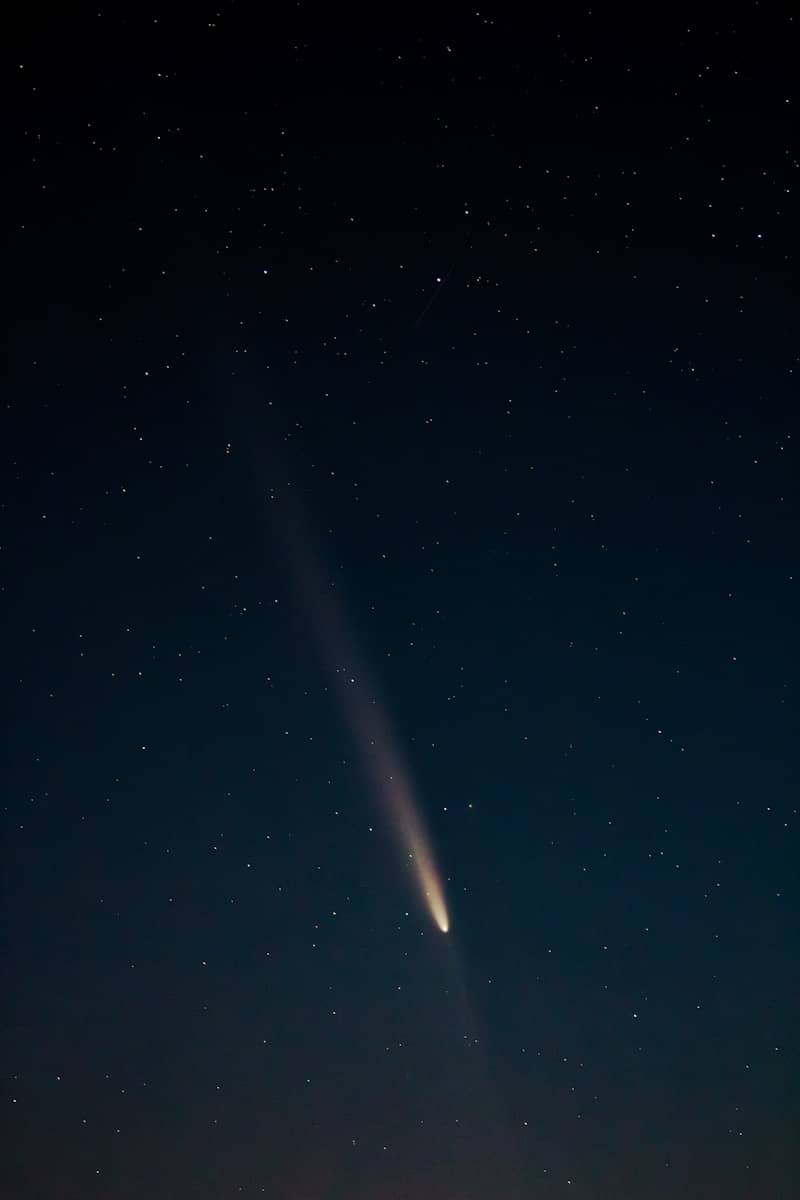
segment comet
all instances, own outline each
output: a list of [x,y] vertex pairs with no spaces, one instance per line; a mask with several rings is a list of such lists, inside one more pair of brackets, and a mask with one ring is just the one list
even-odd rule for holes
[[450,930],[450,921],[443,884],[428,831],[407,770],[396,744],[383,707],[359,657],[335,589],[326,579],[320,561],[311,550],[296,508],[284,504],[281,528],[285,538],[297,594],[306,612],[320,655],[327,666],[341,703],[342,712],[363,762],[372,787],[385,812],[399,851],[412,872],[422,901],[436,927],[444,934]]

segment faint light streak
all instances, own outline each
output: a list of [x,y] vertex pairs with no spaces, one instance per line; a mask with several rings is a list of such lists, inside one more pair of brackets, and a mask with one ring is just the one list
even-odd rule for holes
[[335,595],[326,580],[320,564],[310,549],[297,514],[281,505],[285,523],[281,526],[287,542],[292,570],[298,594],[305,608],[321,654],[327,665],[339,695],[344,716],[364,762],[374,790],[383,804],[398,845],[408,857],[424,904],[438,929],[445,934],[450,930],[450,921],[442,882],[428,833],[407,772],[397,749],[382,707],[355,650],[354,643]]

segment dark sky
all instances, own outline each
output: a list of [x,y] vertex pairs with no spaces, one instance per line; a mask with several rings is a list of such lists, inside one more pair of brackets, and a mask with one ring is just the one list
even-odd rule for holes
[[[262,1195],[281,1200],[791,1200],[798,1182],[797,572],[797,313],[790,293],[797,248],[793,22],[775,4],[690,20],[668,7],[634,21],[583,7],[524,21],[506,9],[393,9],[385,18],[303,5],[220,3],[216,5],[27,7],[14,30],[5,144],[7,363],[2,441],[6,751],[3,760],[5,1194],[16,1200],[215,1200]],[[385,735],[439,867],[452,927],[435,928],[376,775],[386,767]]]

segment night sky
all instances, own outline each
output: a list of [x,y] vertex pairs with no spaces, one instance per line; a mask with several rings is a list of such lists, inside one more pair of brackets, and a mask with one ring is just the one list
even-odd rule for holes
[[[800,959],[797,812],[797,313],[791,290],[797,248],[793,22],[774,4],[688,19],[668,7],[633,19],[583,7],[524,19],[505,9],[394,9],[386,17],[300,5],[219,4],[27,8],[7,33],[13,96],[5,115],[7,354],[2,435],[4,708],[3,809],[3,1192],[13,1200],[216,1200],[261,1195],[287,1200],[787,1200],[800,1194]],[[449,929],[441,931],[430,890],[440,886]]]

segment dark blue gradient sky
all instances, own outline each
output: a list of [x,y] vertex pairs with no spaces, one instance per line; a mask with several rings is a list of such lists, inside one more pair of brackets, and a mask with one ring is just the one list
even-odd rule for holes
[[[231,3],[146,11],[70,7],[43,28],[32,10],[12,29],[15,105],[6,113],[8,340],[3,452],[7,752],[4,759],[5,1191],[16,1199],[182,1200],[264,1195],[287,1200],[674,1200],[790,1200],[798,1180],[797,960],[797,314],[790,294],[795,265],[792,23],[775,9],[687,21],[672,11],[631,23],[583,8],[526,22],[506,9],[370,17]],[[299,503],[320,568],[320,601],[341,606],[436,848],[453,925],[446,938],[431,926],[298,595],[270,506]]]

